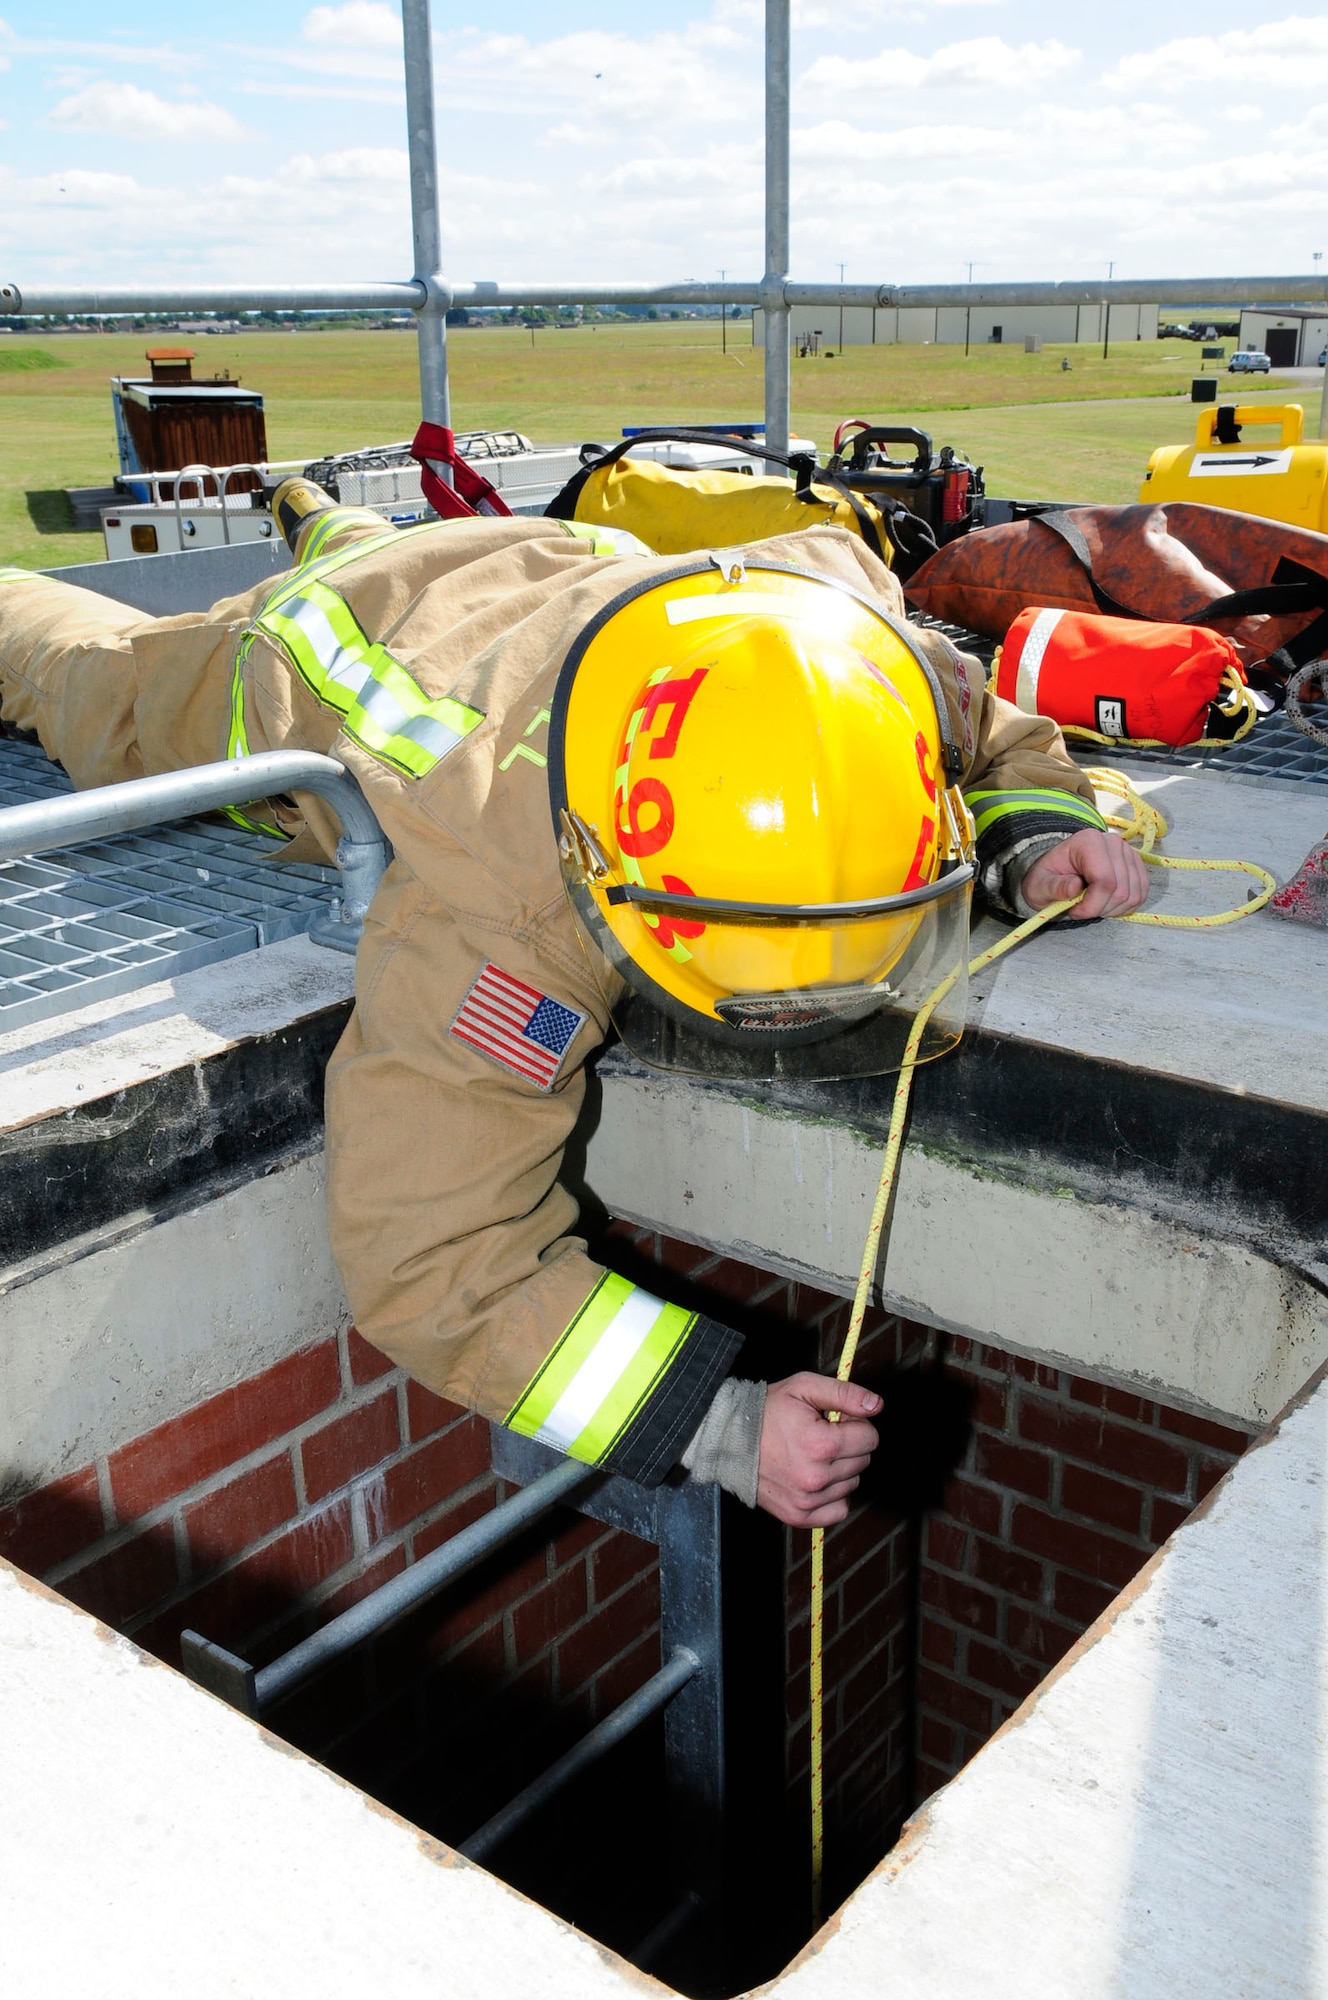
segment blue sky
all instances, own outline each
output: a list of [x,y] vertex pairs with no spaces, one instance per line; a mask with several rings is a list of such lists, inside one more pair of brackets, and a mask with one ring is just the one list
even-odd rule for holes
[[[1227,3],[1070,7],[1043,0],[794,0],[793,272],[799,277],[907,282],[984,278],[1134,276],[1310,270],[1314,250],[1328,248],[1328,17]],[[0,276],[18,282],[307,281],[408,276],[410,251],[397,7],[381,0],[310,6],[242,0],[207,9],[143,0],[117,15],[113,0],[0,0]],[[761,260],[761,8],[758,0],[580,1],[576,8],[434,0],[446,266],[457,278],[659,279],[758,273]]]

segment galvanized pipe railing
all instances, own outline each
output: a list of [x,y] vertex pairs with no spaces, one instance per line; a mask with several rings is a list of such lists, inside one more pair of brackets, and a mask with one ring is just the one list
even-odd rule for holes
[[181,1636],[183,1667],[192,1678],[255,1719],[318,1673],[495,1552],[596,1475],[594,1467],[569,1458],[259,1671],[196,1632],[186,1630]]
[[309,752],[275,750],[0,809],[0,862],[105,838],[213,810],[244,804],[290,792],[309,792],[326,799],[336,812],[343,832],[335,854],[343,883],[339,912],[311,926],[310,934],[317,942],[354,952],[367,908],[391,855],[387,842],[356,780],[340,761]]
[[767,0],[765,66],[765,271],[761,289],[764,312],[764,386],[765,442],[783,455],[789,448],[791,387],[791,322],[789,305],[784,295],[790,257],[789,216],[790,178],[790,0]]
[[[773,296],[775,304],[879,308],[1139,304],[1206,306],[1223,304],[1251,306],[1268,301],[1328,302],[1328,279],[1318,274],[1260,274],[1160,279],[1025,281],[914,285],[785,281],[773,286],[764,280],[668,281],[629,284],[586,280],[546,283],[487,280],[439,280],[438,297],[447,304],[477,308],[737,304],[762,307]],[[0,314],[42,317],[59,314],[111,317],[155,313],[292,311],[420,311],[426,303],[426,287],[412,282],[313,287],[228,288],[224,286],[80,288],[0,284]]]
[[680,1646],[653,1676],[460,1845],[458,1851],[473,1861],[483,1861],[576,1777],[661,1710],[701,1671],[701,1662],[691,1649]]
[[442,257],[434,101],[430,0],[402,0],[405,78],[415,282],[423,288],[424,298],[416,310],[422,417],[447,428],[451,425],[445,315],[450,303],[441,271]]

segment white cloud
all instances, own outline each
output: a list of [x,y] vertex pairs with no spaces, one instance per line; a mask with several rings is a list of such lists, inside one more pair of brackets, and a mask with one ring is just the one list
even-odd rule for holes
[[669,150],[668,132],[680,122],[730,121],[759,114],[761,74],[750,45],[725,24],[713,20],[692,23],[680,30],[640,36],[587,30],[537,43],[517,34],[460,35],[443,40],[435,78],[439,103],[451,108],[538,117],[569,113],[574,123],[595,123],[650,132],[660,151]]
[[815,59],[800,81],[805,88],[837,97],[932,88],[974,88],[1006,92],[1039,89],[1063,75],[1081,61],[1080,53],[1053,39],[1042,43],[1011,44],[991,35],[951,44],[924,58],[902,48],[886,49],[873,58],[861,62],[836,55]]
[[238,86],[246,95],[265,96],[294,100],[347,101],[365,104],[400,106],[403,92],[382,85],[326,84],[302,84],[290,82],[249,80]]
[[792,155],[795,163],[848,163],[877,159],[896,159],[916,162],[919,158],[930,157],[947,160],[988,157],[993,159],[1009,156],[1018,143],[1015,135],[1008,131],[975,123],[906,125],[868,132],[839,119],[795,130],[792,136]]
[[1230,85],[1247,91],[1261,85],[1274,90],[1317,88],[1328,82],[1328,18],[1293,16],[1254,28],[1231,30],[1221,34],[1175,39],[1152,50],[1136,52],[1123,58],[1102,80],[1107,88],[1179,90],[1199,86]]
[[[1005,4],[1005,0],[828,0],[792,0],[791,19],[794,30],[815,29],[841,30],[861,26],[876,26],[886,12],[916,18],[930,8],[951,8],[961,6],[993,6]],[[764,0],[716,0],[713,11],[715,21],[740,23],[759,29],[764,25]]]
[[128,138],[186,141],[223,141],[245,137],[244,127],[226,108],[202,101],[168,101],[133,84],[103,80],[92,84],[62,100],[52,109],[50,122],[65,129]]
[[314,7],[302,23],[302,35],[309,41],[343,47],[364,48],[386,47],[399,49],[402,37],[400,13],[382,0],[346,0],[346,5]]

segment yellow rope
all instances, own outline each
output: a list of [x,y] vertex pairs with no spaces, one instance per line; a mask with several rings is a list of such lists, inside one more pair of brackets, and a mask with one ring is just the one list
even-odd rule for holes
[[1130,811],[1128,817],[1106,814],[1107,825],[1119,831],[1127,841],[1136,842],[1142,858],[1148,865],[1182,871],[1244,872],[1262,883],[1262,892],[1230,910],[1196,916],[1180,916],[1140,911],[1121,916],[1120,921],[1163,927],[1205,929],[1227,924],[1261,910],[1278,888],[1273,874],[1256,864],[1237,860],[1188,859],[1168,857],[1154,852],[1155,843],[1165,837],[1169,825],[1160,811],[1137,793],[1123,774],[1109,769],[1091,769],[1086,773],[1098,793],[1122,799]]
[[[926,1023],[959,976],[957,966],[921,1005],[907,1041],[896,1086],[884,1158],[855,1291],[849,1327],[836,1372],[839,1381],[849,1380],[857,1351],[903,1137],[913,1075]],[[1177,928],[1208,928],[1244,917],[1263,907],[1277,887],[1275,878],[1254,863],[1173,859],[1152,852],[1156,842],[1165,836],[1168,824],[1162,814],[1139,795],[1120,772],[1096,768],[1087,773],[1098,792],[1122,799],[1129,808],[1129,818],[1107,815],[1107,823],[1136,845],[1149,864],[1179,869],[1241,871],[1259,878],[1265,885],[1262,893],[1236,908],[1210,916],[1170,917],[1137,912],[1118,920],[1159,924]],[[810,1685],[810,1762],[813,1924],[821,1923],[824,1849],[823,1782],[823,1683],[824,1529],[811,1530]],[[1081,901],[1081,897],[1056,902],[1027,919],[968,964],[970,978]],[[838,1413],[831,1411],[829,1421],[838,1422]]]

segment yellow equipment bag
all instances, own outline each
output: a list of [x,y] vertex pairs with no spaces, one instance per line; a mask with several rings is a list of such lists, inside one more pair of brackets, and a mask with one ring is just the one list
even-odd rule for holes
[[[1140,502],[1153,503],[1182,500],[1276,520],[1320,532],[1328,532],[1328,443],[1304,440],[1304,412],[1299,404],[1266,407],[1222,405],[1205,408],[1198,417],[1195,445],[1162,447],[1151,455],[1139,495]],[[1277,442],[1251,442],[1241,435],[1246,429],[1277,428]]]
[[[647,429],[618,443],[590,458],[544,510],[551,517],[628,530],[659,554],[684,554],[697,549],[741,545],[826,522],[858,534],[872,551],[905,577],[936,549],[930,526],[899,504],[857,493],[845,477],[819,470],[810,454],[794,458],[715,431]],[[655,441],[718,444],[760,460],[789,466],[791,476],[751,476],[743,472],[679,472],[651,460],[628,460],[632,447]]]

